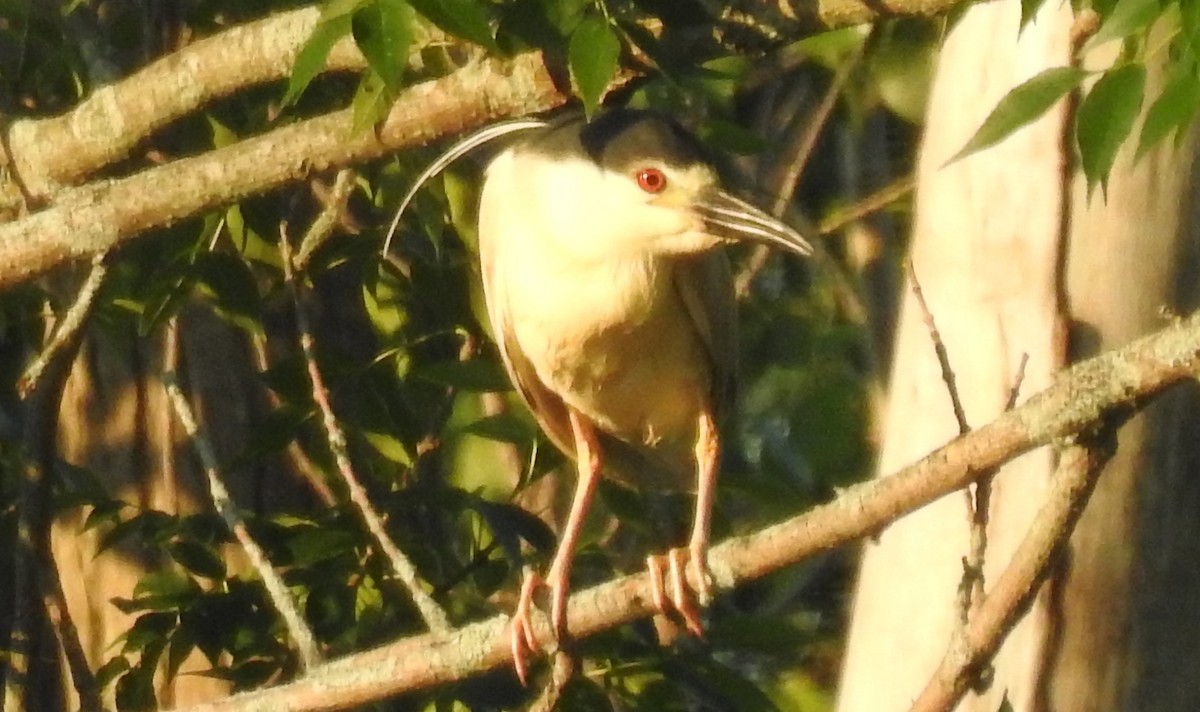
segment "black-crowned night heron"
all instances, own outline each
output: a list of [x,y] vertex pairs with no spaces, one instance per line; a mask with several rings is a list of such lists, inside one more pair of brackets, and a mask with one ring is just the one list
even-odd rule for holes
[[[504,364],[513,382],[553,443],[575,461],[579,479],[557,551],[545,577],[526,575],[510,626],[511,644],[519,677],[526,679],[526,654],[539,648],[530,617],[534,593],[540,585],[550,588],[552,625],[559,638],[566,636],[565,610],[573,557],[585,516],[602,475],[634,487],[694,491],[698,501],[688,545],[647,559],[658,607],[677,611],[694,634],[701,630],[696,600],[706,602],[710,595],[706,556],[720,445],[717,427],[732,397],[736,360],[736,311],[729,264],[721,245],[740,240],[766,242],[806,256],[812,249],[800,234],[762,211],[724,191],[696,141],[674,122],[652,113],[613,109],[587,122],[577,117],[550,123],[528,119],[486,130],[456,147],[431,168],[436,170],[477,144],[515,130],[529,131],[487,166],[479,213],[479,246],[488,315]],[[686,580],[689,566],[700,589],[692,592]]]

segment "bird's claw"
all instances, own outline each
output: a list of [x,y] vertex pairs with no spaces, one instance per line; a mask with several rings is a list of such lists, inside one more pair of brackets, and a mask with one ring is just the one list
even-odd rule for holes
[[[700,548],[677,548],[669,550],[665,555],[654,555],[647,557],[647,568],[650,575],[652,595],[656,607],[664,614],[673,609],[681,616],[688,630],[697,637],[703,637],[703,628],[697,603],[702,606],[707,606],[712,597],[711,582],[704,550]],[[690,566],[694,572],[695,588],[690,585],[687,574]]]
[[545,587],[551,590],[551,620],[556,639],[564,639],[566,635],[566,587],[552,575],[549,579],[544,579],[537,573],[530,571],[525,574],[522,584],[517,606],[510,620],[509,634],[515,672],[523,686],[527,685],[528,673],[527,655],[539,652],[542,647],[536,635],[532,618],[533,598],[538,588]]

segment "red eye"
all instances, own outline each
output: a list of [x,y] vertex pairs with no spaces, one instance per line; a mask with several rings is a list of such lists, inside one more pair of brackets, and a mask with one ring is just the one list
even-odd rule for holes
[[648,193],[659,193],[665,189],[667,184],[667,179],[663,172],[657,168],[643,168],[636,173],[636,177],[638,185],[642,190]]

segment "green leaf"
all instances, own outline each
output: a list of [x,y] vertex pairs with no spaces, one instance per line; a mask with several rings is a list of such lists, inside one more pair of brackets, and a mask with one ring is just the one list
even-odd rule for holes
[[414,455],[406,444],[390,432],[373,431],[364,429],[362,433],[363,438],[381,455],[385,458],[406,467],[412,467],[415,463]]
[[110,659],[106,662],[97,670],[95,675],[97,685],[102,689],[106,688],[120,675],[130,669],[130,665],[128,659],[122,656],[118,656]]
[[134,624],[124,636],[123,652],[128,653],[141,651],[151,644],[164,641],[167,635],[176,624],[178,618],[174,613],[164,612],[155,612],[139,616]]
[[357,540],[352,534],[344,530],[325,527],[306,527],[288,541],[288,548],[292,557],[291,563],[296,566],[307,567],[354,551]]
[[1082,52],[1085,53],[1108,42],[1125,38],[1143,29],[1153,22],[1160,14],[1159,0],[1120,0],[1096,33],[1083,45]]
[[222,148],[233,144],[238,141],[238,137],[235,132],[210,114],[206,114],[205,117],[212,131],[212,144],[214,148]]
[[517,444],[523,444],[531,442],[536,436],[536,431],[524,420],[510,412],[505,412],[487,416],[474,421],[462,428],[462,432],[495,441]]
[[235,324],[253,333],[258,330],[262,307],[261,300],[254,276],[244,261],[228,253],[206,252],[198,255],[194,265],[199,284],[206,288],[213,298],[218,312]]
[[175,560],[191,572],[204,577],[217,580],[225,579],[226,569],[224,562],[214,548],[194,541],[181,540],[173,543],[168,547],[168,551]]
[[1188,122],[1194,117],[1200,104],[1200,78],[1191,71],[1178,71],[1168,83],[1156,101],[1151,105],[1142,128],[1135,159],[1139,159],[1162,140]]
[[499,51],[492,33],[488,5],[476,0],[410,0],[413,7],[424,17],[441,29],[454,36],[476,43],[493,52]]
[[572,33],[568,49],[568,65],[588,117],[594,113],[617,70],[620,51],[620,41],[608,23],[601,17],[590,17],[583,20]]
[[1108,174],[1115,161],[1118,150],[1128,135],[1138,115],[1142,101],[1146,75],[1145,68],[1139,64],[1130,64],[1107,71],[1092,88],[1080,105],[1077,114],[1076,135],[1080,152],[1081,166],[1088,183],[1089,194],[1097,182],[1106,190]]
[[368,130],[378,122],[385,117],[394,97],[387,89],[384,80],[373,70],[366,73],[361,79],[352,101],[353,113],[352,130],[357,134]]
[[336,42],[351,32],[351,16],[347,13],[324,19],[314,28],[313,32],[301,47],[296,56],[282,102],[285,107],[294,104],[312,81],[323,69],[330,51]]
[[412,289],[407,277],[397,271],[388,269],[381,265],[377,272],[368,275],[362,286],[363,299],[367,315],[372,325],[380,336],[390,341],[399,339],[410,320],[408,309]]
[[1046,0],[1021,0],[1021,18],[1019,27],[1021,32],[1031,22],[1037,12],[1044,4]]
[[464,361],[445,361],[422,366],[415,370],[412,375],[426,380],[472,392],[500,392],[512,389],[511,383],[505,371],[497,362],[487,359],[472,359]]
[[1180,13],[1180,21],[1184,41],[1190,45],[1193,56],[1200,57],[1200,4],[1192,0],[1180,0],[1178,5]]
[[1001,99],[971,139],[948,161],[947,165],[1002,141],[1018,129],[1033,122],[1047,111],[1066,94],[1076,88],[1087,75],[1084,70],[1074,67],[1058,67],[1045,70],[1013,89]]
[[409,51],[413,38],[414,12],[406,0],[375,0],[358,8],[352,15],[351,28],[354,39],[369,65],[382,80],[389,93],[393,95],[401,89],[403,76],[409,60]]

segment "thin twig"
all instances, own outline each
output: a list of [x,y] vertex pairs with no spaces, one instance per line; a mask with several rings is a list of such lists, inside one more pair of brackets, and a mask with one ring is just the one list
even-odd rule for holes
[[550,679],[546,683],[538,697],[527,707],[527,712],[552,712],[558,705],[566,686],[577,672],[579,665],[578,656],[560,647],[554,652]]
[[[840,65],[819,103],[794,139],[790,143],[790,150],[784,152],[784,158],[775,163],[784,165],[782,177],[777,181],[772,201],[772,214],[779,219],[783,216],[798,187],[801,178],[811,156],[817,140],[826,126],[837,99],[855,68],[861,54],[860,50],[849,60]],[[735,292],[741,299],[746,296],[755,277],[765,267],[772,250],[764,244],[754,248],[745,266],[738,275],[735,284]]]
[[351,500],[368,530],[389,562],[394,574],[407,589],[420,614],[431,631],[443,633],[452,629],[447,614],[425,590],[415,566],[388,535],[381,517],[374,510],[365,489],[354,472],[348,450],[347,440],[333,409],[315,354],[315,341],[306,309],[303,302],[300,285],[294,274],[291,251],[287,236],[287,225],[284,221],[280,226],[279,235],[284,275],[292,294],[301,349],[308,368],[314,400],[322,413],[323,425],[328,443]]
[[905,259],[904,268],[910,280],[912,291],[933,345],[943,380],[947,388],[960,435],[968,433],[970,429],[957,387],[955,375],[950,362],[947,350],[925,298],[910,255]]
[[[301,476],[324,505],[330,507],[336,504],[337,498],[326,482],[320,469],[311,459],[297,440],[292,439],[285,449],[286,456],[295,472]],[[250,336],[251,349],[255,364],[260,373],[265,373],[270,367],[265,339],[261,334],[255,333]],[[274,389],[266,388],[265,395],[271,408],[278,408],[282,402]]]
[[179,420],[201,459],[215,508],[243,549],[253,567],[261,577],[270,599],[283,619],[298,649],[303,669],[311,669],[321,662],[322,657],[311,631],[299,612],[293,599],[282,579],[275,571],[263,551],[250,535],[244,519],[237,509],[221,479],[216,455],[211,443],[201,432],[188,401],[179,386],[174,372],[164,372],[163,377],[164,386]]
[[79,696],[80,712],[100,712],[103,708],[100,686],[88,663],[77,628],[70,613],[56,563],[48,550],[42,552],[39,581],[44,608],[64,654],[74,688]]
[[[969,526],[968,554],[962,560],[963,572],[958,586],[955,605],[960,626],[967,625],[977,593],[983,589],[984,583],[983,561],[986,550],[986,531],[987,511],[981,512],[981,507],[988,506],[986,500],[990,500],[990,493],[985,486],[982,492],[978,486],[974,488],[965,488],[963,492]],[[933,315],[925,298],[910,255],[904,262],[904,268],[909,278],[914,298],[930,337],[951,404],[960,435],[970,432],[970,428],[956,383],[956,378],[943,340]]]
[[296,255],[294,269],[298,272],[304,272],[314,252],[320,247],[333,235],[334,229],[341,222],[347,203],[355,187],[356,172],[346,167],[337,173],[333,186],[328,195],[323,197],[324,206],[312,223],[302,239]]
[[93,256],[90,270],[81,287],[74,301],[64,314],[48,344],[28,367],[16,383],[16,388],[20,397],[25,398],[36,385],[50,362],[61,352],[68,349],[68,345],[72,343],[90,313],[108,270],[107,263],[108,252],[101,252]]
[[895,180],[855,203],[834,211],[821,220],[817,227],[818,234],[823,236],[832,234],[850,224],[886,207],[909,194],[916,188],[916,177],[910,173]]
[[805,117],[804,128],[792,145],[792,150],[782,175],[778,181],[778,186],[772,207],[772,214],[777,217],[782,217],[796,190],[818,139],[826,126],[838,98],[852,74],[858,67],[858,62],[867,43],[863,41],[852,55],[841,62],[819,103],[810,116]]
[[954,708],[970,688],[979,671],[988,663],[1012,628],[1031,605],[1055,558],[1064,549],[1103,468],[1115,450],[1115,433],[1107,429],[1094,437],[1081,437],[1060,452],[1059,463],[1042,506],[1008,566],[965,627],[955,634],[939,668],[912,706],[910,712],[944,712]]

